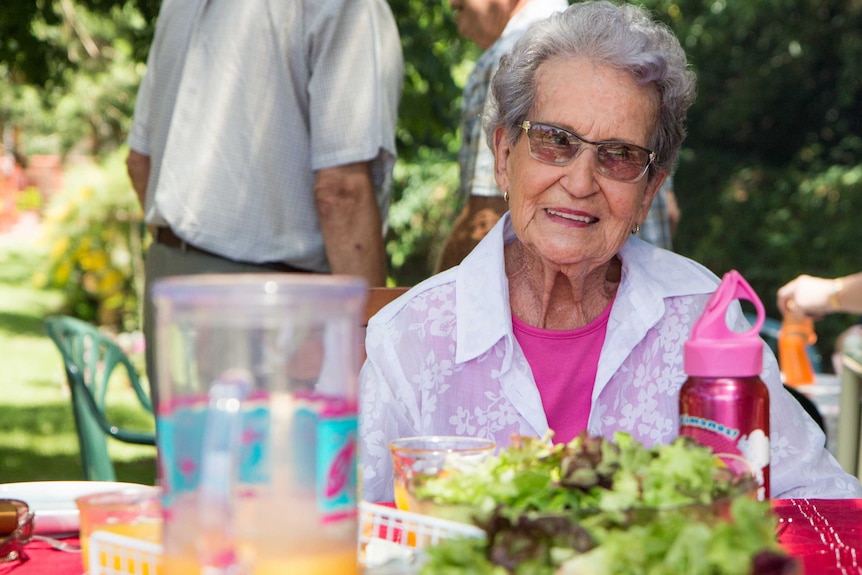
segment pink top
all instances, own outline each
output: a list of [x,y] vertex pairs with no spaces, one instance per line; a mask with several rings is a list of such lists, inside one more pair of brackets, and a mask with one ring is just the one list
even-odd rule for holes
[[550,429],[554,430],[554,442],[567,442],[586,429],[589,418],[592,394],[602,347],[604,342],[611,306],[610,304],[601,315],[588,325],[573,330],[550,330],[534,327],[526,324],[512,315],[514,334],[523,351],[530,366],[540,394]]

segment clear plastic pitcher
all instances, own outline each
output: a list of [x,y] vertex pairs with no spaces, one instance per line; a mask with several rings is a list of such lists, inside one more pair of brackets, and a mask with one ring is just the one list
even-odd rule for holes
[[157,409],[157,439],[159,451],[159,480],[163,490],[165,573],[252,574],[275,573],[356,573],[356,474],[355,464],[357,413],[356,391],[361,345],[360,321],[368,289],[360,278],[278,274],[184,276],[160,280],[152,286],[156,312],[156,349],[159,402]]

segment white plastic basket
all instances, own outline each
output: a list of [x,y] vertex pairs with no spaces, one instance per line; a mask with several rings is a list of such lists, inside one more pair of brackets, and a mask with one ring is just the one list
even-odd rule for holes
[[435,544],[445,539],[472,537],[485,537],[484,531],[472,525],[399,510],[387,506],[365,502],[359,502],[359,539],[358,558],[360,565],[371,567],[381,565],[393,559],[410,559],[416,551]]
[[[380,566],[394,559],[412,560],[415,551],[436,544],[442,540],[463,537],[485,537],[484,531],[471,525],[398,510],[387,506],[364,502],[359,503],[358,562],[365,567]],[[162,575],[162,545],[109,532],[97,531],[90,535],[89,542],[88,575]]]
[[162,575],[162,548],[159,544],[104,531],[95,531],[89,536],[88,569],[88,575]]

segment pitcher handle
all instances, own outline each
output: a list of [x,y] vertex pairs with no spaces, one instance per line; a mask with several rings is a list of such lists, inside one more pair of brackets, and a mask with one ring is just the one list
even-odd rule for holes
[[202,575],[238,575],[242,572],[238,557],[235,524],[236,512],[233,494],[239,466],[243,415],[242,404],[252,389],[251,375],[243,372],[228,372],[212,383],[209,393],[204,428],[201,477],[199,487],[198,516],[201,529],[197,537],[197,552]]

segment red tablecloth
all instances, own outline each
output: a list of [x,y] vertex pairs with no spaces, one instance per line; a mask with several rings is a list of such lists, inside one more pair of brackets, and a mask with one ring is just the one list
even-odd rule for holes
[[779,534],[779,542],[786,552],[802,561],[806,575],[862,575],[862,499],[846,500],[794,499],[790,500],[773,500],[772,505],[784,528]]
[[[862,499],[848,500],[796,499],[792,500],[773,500],[772,505],[784,529],[779,534],[779,542],[784,549],[803,563],[805,575],[862,575]],[[80,555],[61,552],[52,549],[46,543],[35,541],[27,545],[30,561],[0,564],[0,575],[81,575],[82,571]]]
[[[49,544],[39,541],[33,541],[25,547],[30,559],[26,561],[17,561],[5,563],[0,563],[0,575],[81,575],[84,571],[80,553],[70,553],[54,550]],[[70,543],[79,543],[77,538],[63,539]]]

